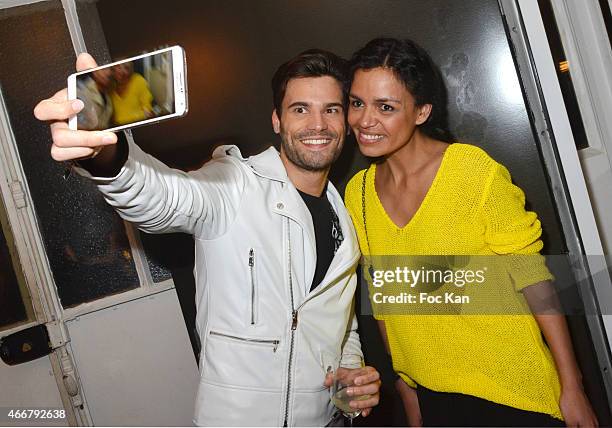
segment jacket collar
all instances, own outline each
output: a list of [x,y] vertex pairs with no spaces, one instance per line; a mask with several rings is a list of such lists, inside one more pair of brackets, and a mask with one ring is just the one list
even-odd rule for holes
[[284,165],[276,148],[271,145],[268,149],[258,154],[248,158],[247,163],[254,171],[256,174],[269,179],[285,183],[289,181],[289,179]]
[[258,154],[247,158],[243,157],[238,147],[234,145],[224,145],[216,148],[213,153],[213,158],[218,158],[224,156],[230,156],[238,159],[246,163],[256,174],[269,179],[286,183],[289,179],[285,168],[280,158],[279,152],[272,146]]

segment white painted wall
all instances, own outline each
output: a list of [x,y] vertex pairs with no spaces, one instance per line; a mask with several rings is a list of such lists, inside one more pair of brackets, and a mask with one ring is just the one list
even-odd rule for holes
[[66,323],[71,340],[70,345],[93,422],[97,426],[192,426],[195,395],[199,380],[198,370],[181,313],[175,289],[171,289],[159,293],[81,316]]
[[[58,388],[52,369],[49,357],[44,357],[21,365],[9,366],[0,360],[0,411],[4,413],[10,409],[23,408],[37,409],[42,408],[64,409]],[[45,426],[66,426],[66,420],[60,421],[50,419],[46,420],[31,420],[30,425]],[[0,426],[23,426],[27,424],[22,420],[10,420],[4,415],[0,413]]]

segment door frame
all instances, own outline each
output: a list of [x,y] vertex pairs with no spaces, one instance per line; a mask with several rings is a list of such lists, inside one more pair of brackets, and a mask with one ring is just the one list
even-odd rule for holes
[[[19,260],[32,301],[34,319],[2,331],[3,336],[40,324],[45,324],[49,333],[53,351],[49,356],[68,422],[72,426],[92,426],[93,422],[69,343],[70,339],[65,323],[89,313],[167,291],[175,287],[172,279],[154,284],[146,259],[145,252],[135,227],[127,222],[123,222],[130,245],[139,283],[137,288],[64,309],[61,304],[37,220],[33,201],[22,166],[17,145],[4,99],[0,87],[0,188]],[[87,52],[74,0],[60,0],[75,53]],[[10,0],[0,3],[0,9],[12,8],[52,0]],[[128,139],[133,141],[131,133],[126,132]]]
[[572,85],[588,142],[588,147],[579,149],[578,154],[591,196],[596,219],[605,254],[612,255],[612,219],[608,216],[612,205],[609,201],[609,190],[612,186],[612,122],[608,117],[612,111],[612,48],[599,1],[578,2],[570,0],[551,0],[551,4],[560,39],[568,62]]
[[79,396],[71,397],[64,383],[64,376],[71,376],[78,380],[72,359],[65,346],[69,339],[61,319],[62,309],[56,290],[55,285],[34,210],[33,200],[30,193],[20,159],[2,92],[0,89],[0,189],[5,206],[6,213],[21,267],[30,296],[35,319],[1,332],[4,336],[38,324],[47,324],[49,331],[53,351],[49,356],[69,425],[88,425],[89,416],[86,407],[80,410]]
[[[550,182],[557,210],[562,224],[571,264],[585,308],[586,318],[597,357],[599,368],[608,396],[612,398],[612,357],[610,351],[610,341],[612,337],[612,316],[603,314],[612,314],[612,283],[604,257],[604,253],[591,202],[561,91],[537,1],[531,0],[499,0],[500,7],[515,56],[517,70],[520,76],[532,122]],[[608,404],[612,411],[612,403],[610,399]]]

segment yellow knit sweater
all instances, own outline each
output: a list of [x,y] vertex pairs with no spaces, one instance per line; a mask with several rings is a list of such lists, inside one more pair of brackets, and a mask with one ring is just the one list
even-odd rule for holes
[[[409,223],[402,228],[395,225],[387,215],[375,190],[376,164],[371,166],[366,179],[366,213],[369,248],[366,242],[362,212],[362,183],[364,171],[357,173],[346,187],[346,205],[356,227],[362,253],[366,255],[483,255],[508,254],[538,254],[542,247],[540,223],[535,213],[525,211],[525,193],[512,184],[509,172],[480,149],[469,145],[456,143],[449,146],[433,182],[421,205]],[[388,315],[384,317],[395,371],[412,387],[417,383],[435,391],[463,393],[519,409],[544,413],[562,419],[559,407],[560,384],[552,356],[543,339],[533,315]],[[541,257],[523,257],[527,262],[510,272],[508,280],[517,290],[552,277]]]

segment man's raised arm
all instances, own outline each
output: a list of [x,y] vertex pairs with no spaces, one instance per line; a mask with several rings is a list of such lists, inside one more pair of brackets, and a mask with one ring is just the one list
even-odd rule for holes
[[[97,131],[74,131],[69,129],[67,120],[83,109],[84,103],[80,100],[68,100],[66,87],[51,97],[38,103],[34,110],[35,117],[42,121],[50,121],[53,141],[51,152],[52,158],[58,161],[66,161],[90,158],[98,153],[101,157],[91,165],[103,169],[121,168],[120,161],[117,157],[117,137],[113,132]],[[95,60],[89,54],[79,54],[76,64],[77,72],[97,67]]]
[[[41,101],[34,109],[35,116],[40,120],[50,122],[52,138],[51,157],[58,161],[77,161],[82,170],[77,169],[80,174],[88,176],[95,182],[109,204],[115,208],[124,219],[134,223],[142,230],[154,233],[179,231],[193,234],[197,237],[210,238],[223,234],[236,214],[244,187],[244,175],[239,161],[226,156],[214,161],[199,171],[188,173],[170,168],[146,153],[133,143],[128,143],[123,136],[119,137],[112,132],[76,130],[70,130],[66,121],[83,109],[83,102],[79,100],[68,101],[66,88],[48,99]],[[96,63],[89,54],[81,54],[77,59],[77,70],[81,71],[95,67]]]

